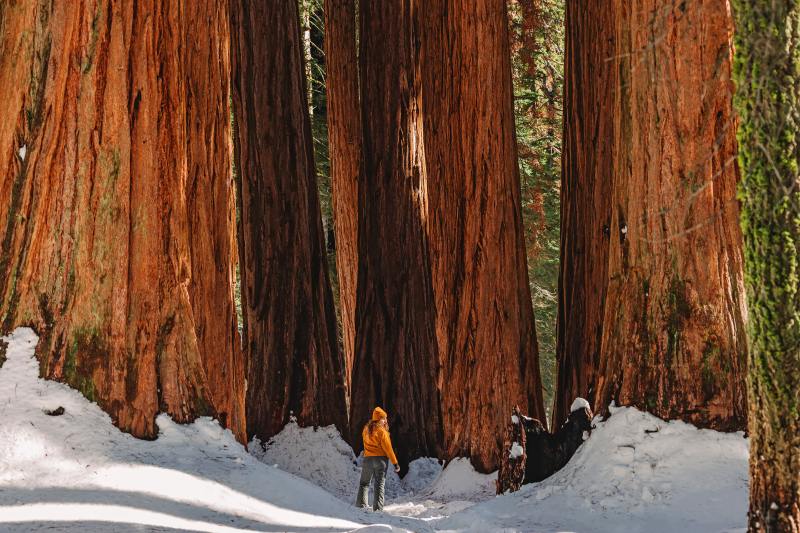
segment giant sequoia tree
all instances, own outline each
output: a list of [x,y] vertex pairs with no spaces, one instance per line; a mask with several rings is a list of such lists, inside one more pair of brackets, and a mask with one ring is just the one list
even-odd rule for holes
[[739,176],[736,161],[735,122],[732,111],[731,52],[732,24],[728,2],[670,2],[657,0],[603,4],[568,3],[568,61],[564,167],[561,297],[559,324],[559,389],[556,402],[555,422],[563,421],[571,398],[586,394],[600,412],[612,401],[640,407],[665,418],[680,418],[719,429],[742,429],[745,424],[744,378],[746,365],[745,310],[740,229],[735,191]]
[[613,5],[606,5],[602,10],[590,2],[566,2],[566,23],[567,33],[565,55],[564,121],[562,160],[561,212],[561,274],[559,280],[559,310],[557,322],[557,388],[554,400],[553,427],[557,428],[568,416],[571,403],[578,396],[592,398],[600,354],[600,350],[609,240],[607,229],[610,223],[609,200],[611,190],[613,133],[616,121],[606,112],[613,107],[617,72],[607,59],[614,56],[613,41],[609,36],[615,20]]
[[434,0],[424,3],[422,27],[422,68],[425,180],[421,187],[424,224],[428,243],[436,311],[436,331],[440,368],[439,379],[447,457],[470,456],[477,467],[485,471],[497,468],[506,415],[518,404],[532,416],[545,420],[521,212],[520,187],[514,119],[508,22],[504,0]]
[[426,238],[422,227],[425,177],[420,86],[415,28],[416,9],[413,0],[393,0],[387,3],[366,2],[359,6],[361,30],[360,53],[364,163],[358,191],[359,210],[358,229],[359,261],[356,310],[356,338],[351,401],[351,422],[353,443],[360,447],[360,430],[375,403],[381,404],[389,413],[398,458],[404,466],[414,457],[443,455],[443,440],[440,401],[437,386],[438,353],[435,337],[435,311]]
[[508,28],[503,0],[468,2],[436,1],[423,4],[399,0],[386,5],[361,4],[361,81],[364,164],[359,189],[359,252],[361,259],[357,290],[355,359],[352,410],[354,440],[373,403],[384,403],[392,416],[393,429],[399,436],[401,462],[423,454],[468,455],[480,470],[497,468],[505,419],[515,402],[525,406],[533,415],[543,417],[535,333],[525,259],[514,131]]
[[245,437],[243,364],[237,341],[232,286],[234,260],[233,203],[229,153],[227,5],[223,2],[203,4],[184,10],[178,2],[30,1],[0,6],[0,78],[5,95],[0,100],[0,235],[0,290],[3,330],[22,324],[34,325],[42,339],[37,348],[42,375],[68,382],[104,408],[121,428],[143,438],[156,436],[155,415],[163,410],[180,422],[202,415],[215,415],[241,439]]
[[233,99],[237,134],[234,138],[239,176],[241,277],[245,352],[248,358],[247,416],[249,433],[263,439],[278,433],[293,413],[302,425],[335,424],[343,431],[346,427],[343,362],[337,345],[335,312],[328,278],[306,94],[297,2],[276,0],[264,3],[253,0],[233,0],[231,12],[231,44]]
[[749,532],[800,532],[800,342],[800,194],[797,171],[800,167],[800,146],[797,139],[797,128],[800,121],[800,102],[796,88],[800,73],[797,57],[800,41],[797,31],[800,9],[796,2],[776,1],[769,4],[737,1],[735,5],[737,17],[736,61],[737,105],[741,121],[739,132],[740,153],[743,175],[741,190],[747,290],[750,307],[750,345],[748,391],[750,446],[750,487]]

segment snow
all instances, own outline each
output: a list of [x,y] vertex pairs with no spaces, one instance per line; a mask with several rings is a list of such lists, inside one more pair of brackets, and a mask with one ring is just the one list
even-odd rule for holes
[[513,443],[512,444],[511,449],[509,453],[509,457],[512,459],[515,459],[522,456],[524,453],[524,451],[522,447],[519,443],[515,442]]
[[570,412],[574,412],[583,409],[587,409],[591,411],[590,403],[585,399],[578,396],[572,403],[570,408]]
[[[253,440],[249,453],[212,419],[203,418],[190,425],[178,425],[165,415],[158,416],[159,438],[149,443],[117,431],[106,413],[64,384],[39,379],[33,352],[37,338],[30,329],[19,329],[9,336],[6,362],[0,372],[0,531],[191,531],[237,533],[246,531],[473,532],[637,531],[644,532],[706,532],[743,531],[746,522],[748,442],[741,433],[725,434],[696,428],[681,422],[666,422],[631,408],[611,408],[612,417],[595,421],[597,427],[565,468],[541,483],[527,485],[515,493],[495,497],[495,475],[478,474],[466,459],[455,459],[444,467],[435,459],[416,459],[403,481],[390,471],[387,478],[387,503],[384,514],[353,508],[360,461],[334,428],[302,428],[293,422],[265,445]],[[43,412],[64,406],[64,415],[51,417]]]
[[716,532],[744,529],[747,506],[747,476],[748,442],[741,433],[725,434],[709,430],[701,430],[680,421],[666,422],[632,408],[619,408],[611,406],[611,417],[605,422],[596,421],[597,427],[565,468],[543,482],[524,486],[520,491],[494,499],[443,520],[436,525],[443,530],[485,532],[506,530],[515,531],[583,531],[606,532],[620,531],[675,532]]
[[25,145],[21,146],[18,152],[18,154],[21,160],[24,161],[26,156],[27,151],[27,147],[28,146]]
[[[246,531],[350,531],[382,520],[382,516],[370,517],[308,482],[259,462],[214,421],[205,417],[189,425],[177,425],[166,415],[158,416],[159,438],[152,442],[136,439],[115,429],[108,415],[66,385],[38,379],[38,364],[32,356],[37,338],[31,330],[20,328],[8,337],[7,359],[0,371],[0,531],[32,531],[47,530],[93,532],[120,531],[211,531],[228,533]],[[65,406],[65,415],[50,417],[42,410]]]

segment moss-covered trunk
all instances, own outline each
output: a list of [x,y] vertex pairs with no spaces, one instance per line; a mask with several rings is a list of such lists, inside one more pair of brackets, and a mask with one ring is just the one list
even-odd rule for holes
[[291,1],[232,0],[231,16],[233,101],[237,128],[235,142],[240,183],[240,245],[244,343],[248,361],[247,417],[249,434],[264,440],[280,431],[293,414],[301,425],[336,425],[343,433],[347,427],[343,365],[336,334],[336,318],[326,261],[307,100],[297,2]]
[[743,178],[740,190],[745,251],[745,270],[750,313],[750,347],[748,382],[750,449],[750,506],[748,516],[748,531],[770,533],[800,533],[800,277],[800,191],[798,177],[800,166],[800,143],[796,137],[800,120],[800,101],[798,97],[800,34],[800,5],[795,1],[750,2],[734,1],[736,17],[736,106],[740,116],[739,143]]
[[3,329],[32,324],[42,336],[37,350],[43,376],[66,381],[107,410],[121,428],[143,438],[156,436],[156,414],[163,410],[179,421],[189,421],[200,415],[215,415],[243,441],[245,435],[243,363],[236,333],[232,278],[235,264],[229,130],[227,3],[202,4],[186,10],[181,2],[26,1],[2,5],[0,52],[0,117],[0,292]]

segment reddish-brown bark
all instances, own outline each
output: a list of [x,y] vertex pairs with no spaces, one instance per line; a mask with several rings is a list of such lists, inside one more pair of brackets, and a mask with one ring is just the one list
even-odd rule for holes
[[614,39],[609,37],[615,22],[615,3],[610,3],[601,8],[591,3],[570,1],[566,5],[566,31],[561,200],[561,251],[557,329],[557,389],[554,397],[553,428],[557,428],[568,418],[570,405],[576,397],[593,398],[600,353],[610,228],[610,203],[614,130],[616,123],[608,110],[613,108],[617,73],[609,59],[614,56]]
[[[611,401],[638,406],[664,418],[681,418],[702,426],[729,430],[745,428],[745,309],[738,207],[735,197],[738,174],[730,73],[732,22],[727,2],[690,2],[678,4],[656,0],[641,0],[633,3],[615,2],[613,6],[570,6],[571,15],[583,9],[583,24],[570,25],[568,53],[572,55],[569,87],[593,87],[596,91],[612,83],[612,108],[603,93],[599,108],[588,108],[579,90],[569,93],[564,157],[565,211],[560,339],[560,368],[569,374],[560,380],[556,420],[562,420],[568,400],[585,393],[601,413]],[[611,168],[606,157],[581,166],[599,146],[590,140],[596,132],[611,132]],[[597,182],[589,181],[598,175],[609,180],[608,189],[597,191]],[[592,57],[603,60],[600,74],[591,72]],[[605,134],[599,144],[607,151]]]
[[436,311],[436,329],[440,366],[439,382],[447,457],[468,456],[479,470],[488,471],[498,468],[506,415],[518,404],[533,417],[544,418],[537,344],[526,260],[513,107],[513,96],[507,14],[504,0],[437,0],[425,3],[422,42],[425,180],[421,185],[423,222],[427,233]]
[[248,357],[247,417],[249,434],[264,439],[278,433],[293,413],[302,425],[336,424],[343,432],[347,426],[344,386],[344,365],[337,345],[335,312],[328,276],[314,163],[296,2],[233,0],[231,14],[233,100],[238,131],[235,140],[240,186],[240,254],[245,351]]
[[358,62],[356,44],[356,29],[355,0],[325,0],[325,44],[327,87],[327,114],[336,250],[336,267],[338,276],[346,386],[350,389],[354,356],[355,332],[356,284],[358,273],[358,179],[361,168],[361,117],[359,107]]
[[355,371],[353,377],[352,430],[357,445],[359,430],[376,401],[389,409],[403,462],[420,455],[469,456],[476,467],[486,472],[498,466],[506,415],[517,402],[539,417],[543,415],[535,332],[524,250],[512,102],[511,73],[505,5],[501,0],[457,3],[398,1],[387,7],[361,6],[361,62],[364,168],[359,190],[359,253],[361,261],[357,291]]
[[155,414],[163,410],[182,423],[201,415],[217,415],[242,441],[245,435],[243,365],[236,332],[232,285],[234,254],[227,78],[228,66],[227,6],[224,2],[199,5],[189,10],[174,2],[44,2],[27,1],[3,7],[0,73],[4,89],[0,112],[5,119],[0,126],[0,213],[2,237],[0,252],[0,285],[4,329],[21,324],[34,324],[42,338],[37,349],[43,375],[68,382],[109,412],[119,427],[139,437],[156,436]]
[[437,379],[438,360],[435,333],[435,311],[427,248],[422,222],[424,203],[424,154],[422,144],[422,119],[418,49],[414,46],[419,34],[415,28],[416,6],[412,0],[393,0],[381,3],[367,2],[359,5],[361,30],[360,53],[363,123],[363,168],[359,186],[359,264],[356,307],[356,338],[351,401],[351,436],[356,449],[361,447],[361,429],[377,403],[388,411],[398,460],[404,465],[417,456],[441,456],[444,450]]

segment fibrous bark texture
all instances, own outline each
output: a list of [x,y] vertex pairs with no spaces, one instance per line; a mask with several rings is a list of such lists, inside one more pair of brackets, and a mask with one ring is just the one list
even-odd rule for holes
[[767,3],[735,1],[736,25],[736,106],[740,116],[739,141],[743,178],[741,189],[746,281],[750,313],[748,392],[750,447],[750,504],[748,516],[748,531],[768,533],[800,533],[800,368],[800,284],[797,273],[800,268],[800,191],[797,186],[800,151],[796,132],[800,117],[800,103],[796,88],[800,73],[797,55],[800,39],[797,32],[800,8],[796,2],[778,1]]
[[610,59],[615,55],[612,36],[615,18],[613,1],[600,8],[592,3],[571,0],[566,3],[566,33],[561,200],[561,254],[558,299],[557,338],[557,387],[554,399],[552,427],[556,429],[568,418],[573,398],[580,396],[591,396],[594,392],[599,361],[605,296],[610,224],[610,200],[612,177],[612,157],[615,122],[609,115],[614,103],[617,74]]
[[505,0],[434,0],[424,3],[422,45],[425,175],[421,190],[425,197],[422,213],[427,236],[436,309],[436,334],[440,365],[439,380],[447,457],[468,456],[479,470],[490,471],[498,468],[505,424],[503,417],[517,404],[533,416],[544,419],[538,352],[526,259],[514,119],[508,24]]
[[394,0],[387,2],[366,2],[359,5],[361,30],[360,53],[364,162],[359,187],[358,233],[359,257],[356,310],[356,338],[351,401],[351,437],[356,449],[361,447],[361,430],[376,403],[388,411],[397,456],[404,468],[411,459],[422,456],[441,456],[444,449],[439,392],[437,386],[438,354],[435,336],[435,312],[427,245],[422,223],[425,198],[421,103],[418,48],[414,44],[419,37],[415,24],[417,6],[410,0]]
[[297,6],[296,2],[233,0],[231,14],[233,99],[237,129],[235,141],[240,184],[240,254],[245,351],[248,358],[247,418],[249,434],[263,440],[279,432],[293,414],[301,425],[337,425],[342,432],[347,428],[344,388],[344,365],[337,345],[335,312],[327,270],[307,102]]
[[0,78],[5,95],[0,101],[0,222],[0,289],[3,330],[22,324],[32,324],[42,336],[37,351],[43,376],[68,382],[104,408],[121,428],[139,437],[156,437],[156,414],[162,410],[183,423],[201,415],[215,415],[243,441],[245,436],[243,363],[236,333],[232,277],[235,263],[227,81],[228,65],[227,6],[223,1],[186,8],[179,2],[29,1],[0,5]]
[[[731,73],[732,25],[728,2],[616,1],[610,6],[570,3],[568,97],[564,155],[563,290],[560,315],[559,368],[564,374],[559,379],[555,424],[562,422],[568,399],[586,394],[602,413],[611,401],[636,406],[667,419],[683,419],[704,426],[724,430],[744,429],[746,414],[744,380],[747,348],[740,234],[735,193],[738,179]],[[613,139],[612,147],[600,141],[602,155],[610,151],[611,164],[599,157],[593,138],[609,132]],[[593,102],[580,94],[580,87],[598,92],[593,98],[607,107],[586,109]]]
[[364,169],[359,191],[359,254],[361,261],[357,291],[356,352],[352,407],[354,441],[374,402],[387,404],[394,431],[399,434],[401,462],[426,453],[447,457],[468,456],[479,470],[490,471],[499,466],[505,417],[516,403],[543,417],[536,341],[524,248],[514,130],[507,18],[504,1],[485,0],[474,2],[393,2],[390,7],[361,5],[361,71]]
[[358,180],[361,169],[361,118],[359,104],[358,60],[357,56],[355,0],[325,0],[325,44],[327,87],[327,113],[332,194],[336,249],[336,267],[338,276],[346,386],[350,389],[354,357],[355,329],[356,285],[358,271]]

